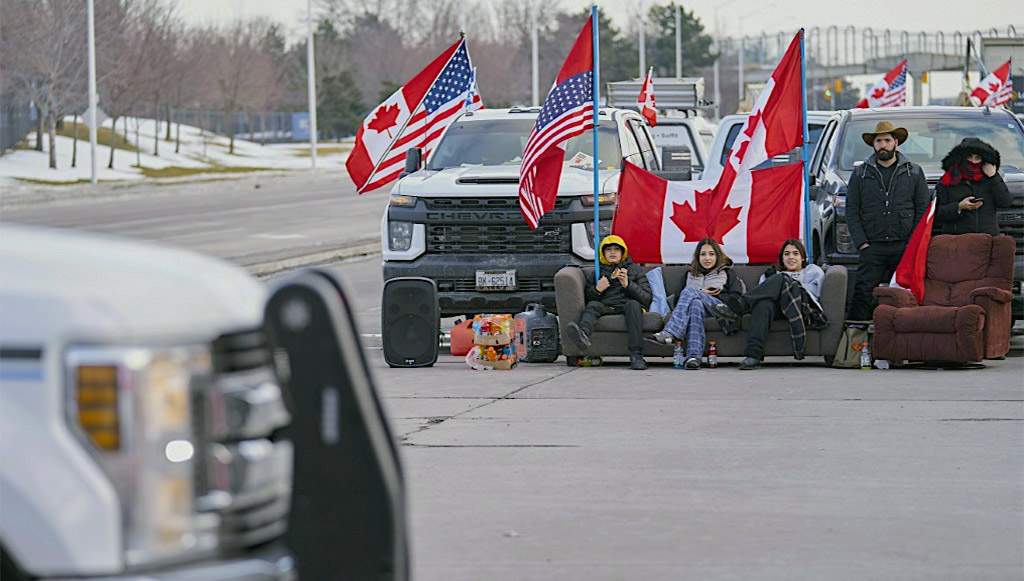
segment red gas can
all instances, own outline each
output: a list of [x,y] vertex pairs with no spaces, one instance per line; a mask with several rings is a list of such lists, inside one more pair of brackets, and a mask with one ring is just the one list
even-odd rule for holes
[[463,356],[467,354],[473,346],[474,332],[472,328],[472,320],[468,320],[454,326],[451,330],[450,335],[450,348],[452,356]]

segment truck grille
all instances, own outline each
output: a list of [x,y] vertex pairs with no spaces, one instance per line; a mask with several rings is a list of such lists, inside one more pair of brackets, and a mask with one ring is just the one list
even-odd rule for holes
[[203,456],[196,469],[196,486],[199,510],[216,513],[220,518],[220,546],[224,549],[248,547],[272,540],[285,532],[290,502],[293,449],[291,442],[275,440],[274,432],[291,422],[271,362],[266,336],[260,330],[222,335],[213,342],[213,365],[216,373],[209,385],[195,393],[193,422]]
[[[511,211],[518,212],[520,208],[518,197],[484,197],[480,198],[424,198],[428,210],[482,210]],[[569,207],[571,199],[564,198],[556,198],[554,210],[563,210]]]
[[1014,195],[1010,208],[1002,209],[997,211],[998,221],[1000,232],[1014,237],[1016,245],[1016,254],[1020,255],[1024,254],[1024,196],[1018,195]]
[[544,253],[565,253],[571,251],[571,238],[570,225],[543,224],[533,231],[524,222],[519,224],[428,224],[426,235],[426,252],[436,254],[510,253],[515,254]]
[[[475,278],[466,277],[468,278],[442,278],[437,280],[438,292],[477,292]],[[517,278],[516,291],[523,292],[529,292],[554,291],[554,284],[553,279],[529,278]]]

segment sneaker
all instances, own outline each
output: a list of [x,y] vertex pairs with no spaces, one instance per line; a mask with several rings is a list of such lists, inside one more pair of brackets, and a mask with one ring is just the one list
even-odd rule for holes
[[633,352],[630,356],[630,370],[646,370],[648,366],[641,353]]
[[700,359],[693,357],[686,359],[685,363],[684,368],[688,370],[699,370],[701,367]]
[[670,345],[677,340],[669,333],[665,331],[661,331],[652,335],[645,336],[644,340],[650,343],[661,345]]
[[739,369],[742,370],[750,370],[760,368],[761,360],[756,358],[750,357],[745,357],[741,363]]
[[576,346],[582,350],[589,349],[591,345],[590,339],[587,333],[575,322],[571,322],[567,324],[567,337],[570,341],[574,342]]
[[728,305],[724,303],[719,303],[711,306],[710,309],[715,316],[730,321],[736,321],[740,316]]

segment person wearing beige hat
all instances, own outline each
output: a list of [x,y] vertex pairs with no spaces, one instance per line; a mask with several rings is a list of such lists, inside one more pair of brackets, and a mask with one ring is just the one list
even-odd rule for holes
[[846,218],[851,236],[860,253],[848,319],[863,320],[872,318],[874,302],[871,290],[880,283],[890,281],[915,227],[926,211],[931,199],[923,170],[896,149],[908,139],[908,131],[885,120],[878,123],[873,131],[862,133],[862,139],[874,149],[874,154],[853,170],[849,181],[846,202]]

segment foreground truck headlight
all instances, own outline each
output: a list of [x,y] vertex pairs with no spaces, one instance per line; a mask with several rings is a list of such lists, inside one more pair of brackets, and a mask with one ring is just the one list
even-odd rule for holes
[[195,477],[199,448],[194,426],[193,399],[197,390],[212,380],[212,366],[209,348],[205,346],[143,348],[73,347],[66,351],[68,419],[73,432],[78,435],[110,478],[120,499],[125,535],[123,540],[126,564],[133,567],[191,557],[217,548],[219,517],[215,514],[197,512]]

